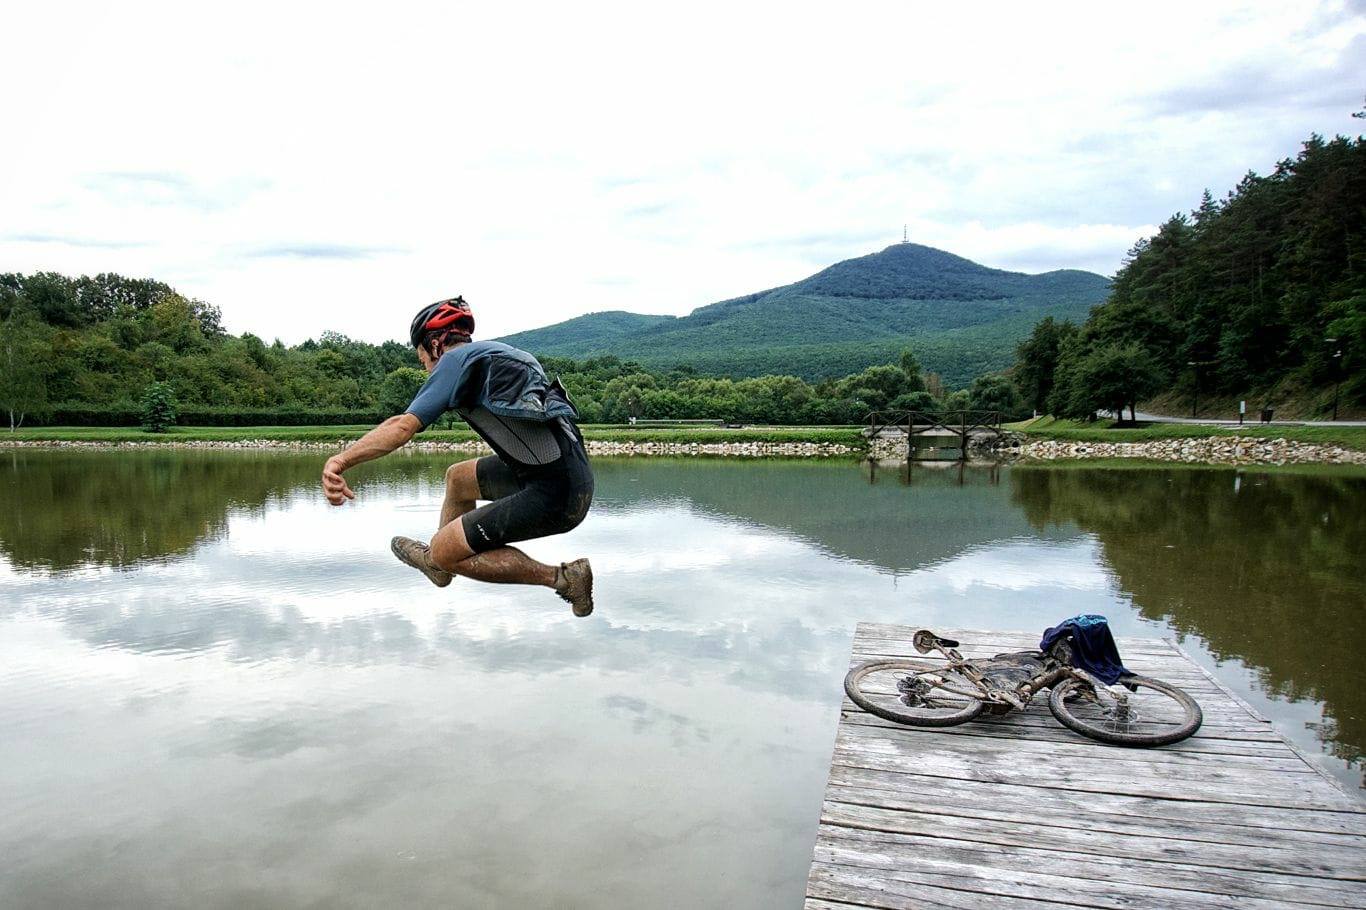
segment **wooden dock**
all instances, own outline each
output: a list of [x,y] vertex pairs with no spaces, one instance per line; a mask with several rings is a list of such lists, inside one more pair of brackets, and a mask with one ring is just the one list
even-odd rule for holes
[[[1043,697],[1036,697],[1027,711],[944,729],[913,728],[881,720],[844,701],[807,889],[807,910],[869,908],[1177,908],[1366,907],[1366,804],[1307,762],[1262,716],[1214,680],[1172,642],[1125,638],[1118,643],[1128,668],[1185,687],[1204,708],[1204,725],[1194,737],[1172,746],[1141,750],[1109,746],[1080,737],[1055,722]],[[910,641],[914,627],[861,623],[854,638],[853,663],[876,657],[918,657]],[[961,653],[972,658],[1036,647],[1039,634],[933,630],[962,642]]]

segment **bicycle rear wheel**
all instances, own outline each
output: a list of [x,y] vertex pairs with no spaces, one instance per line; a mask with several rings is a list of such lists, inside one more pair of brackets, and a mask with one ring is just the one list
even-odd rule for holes
[[1082,735],[1108,744],[1138,747],[1150,747],[1170,744],[1186,739],[1199,729],[1203,718],[1199,705],[1183,690],[1158,680],[1140,676],[1130,676],[1123,680],[1137,690],[1127,695],[1127,705],[1121,708],[1113,697],[1107,694],[1097,694],[1091,685],[1074,677],[1066,678],[1050,690],[1049,708],[1060,723]]
[[978,690],[969,680],[941,665],[937,667],[930,662],[899,659],[881,659],[862,663],[851,670],[845,678],[845,690],[851,700],[865,711],[894,722],[917,726],[942,727],[960,724],[977,717],[983,711],[984,704],[975,694]]

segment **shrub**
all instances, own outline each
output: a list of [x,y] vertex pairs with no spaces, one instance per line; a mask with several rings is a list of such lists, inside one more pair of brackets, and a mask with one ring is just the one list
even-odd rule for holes
[[177,413],[174,391],[170,384],[162,382],[153,382],[145,388],[141,401],[141,416],[142,426],[150,432],[164,432],[176,422]]

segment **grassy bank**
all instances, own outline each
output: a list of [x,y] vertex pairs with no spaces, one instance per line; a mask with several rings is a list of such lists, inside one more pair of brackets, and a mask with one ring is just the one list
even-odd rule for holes
[[[371,427],[360,425],[335,425],[329,426],[196,427],[178,426],[161,433],[151,433],[136,427],[50,427],[21,429],[14,433],[0,432],[0,440],[93,442],[100,443],[139,442],[160,442],[169,443],[194,441],[237,442],[252,440],[265,440],[285,442],[326,442],[359,438]],[[472,434],[465,430],[460,436],[472,438]]]
[[[1366,427],[1247,426],[1235,428],[1177,424],[1158,424],[1136,428],[1114,428],[1113,421],[1082,422],[1045,417],[1008,426],[1031,438],[1078,442],[1133,442],[1218,436],[1239,436],[1289,440],[1366,451]],[[363,425],[335,425],[331,426],[175,427],[164,433],[150,433],[138,428],[78,427],[29,428],[13,433],[0,431],[0,445],[9,440],[107,443],[132,442],[146,443],[271,441],[328,444],[357,439],[370,428]],[[833,443],[862,449],[867,445],[858,427],[664,427],[634,428],[617,425],[587,425],[581,428],[586,439],[605,442],[646,442],[696,444],[760,442],[777,443]],[[471,431],[465,428],[424,431],[417,441],[465,443],[477,439]]]
[[[139,428],[63,427],[22,429],[14,433],[0,432],[0,445],[9,440],[109,443],[128,442],[174,443],[181,442],[237,442],[256,441],[329,443],[358,438],[371,428],[367,426],[266,427],[174,427],[164,433],[150,433]],[[668,427],[634,428],[617,425],[586,425],[581,428],[586,439],[608,442],[723,443],[769,442],[776,443],[798,442],[831,443],[862,447],[865,443],[857,427],[750,427],[735,429],[716,427]],[[428,430],[418,435],[417,440],[427,442],[467,442],[477,438],[470,430],[462,428],[449,430]]]
[[1182,424],[1157,424],[1134,428],[1115,428],[1114,421],[1098,420],[1091,423],[1042,417],[1037,419],[1009,425],[1012,429],[1034,438],[1076,442],[1101,442],[1114,443],[1225,436],[1237,436],[1268,439],[1284,439],[1311,444],[1339,446],[1366,452],[1366,427],[1264,426],[1249,424],[1239,427],[1223,427]]
[[[1268,392],[1217,396],[1208,394],[1200,396],[1198,417],[1207,418],[1237,420],[1240,401],[1246,401],[1249,416],[1254,417],[1262,406],[1274,408],[1276,420],[1327,420],[1332,416],[1333,386],[1318,388],[1308,387],[1294,377],[1287,377],[1284,382]],[[1192,398],[1189,392],[1171,391],[1139,403],[1137,409],[1141,412],[1185,417],[1191,416]],[[1366,410],[1341,396],[1339,400],[1338,418],[1345,420],[1366,420]]]

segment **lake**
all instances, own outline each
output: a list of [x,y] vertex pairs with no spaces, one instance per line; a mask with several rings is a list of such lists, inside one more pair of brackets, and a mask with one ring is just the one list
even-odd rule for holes
[[950,628],[1039,630],[1081,611],[1107,614],[1118,636],[1172,637],[1351,789],[1362,785],[1366,698],[1354,679],[1366,645],[1366,478],[1356,475],[1143,467],[878,467],[854,462],[598,459],[594,510],[574,533],[525,546],[546,562],[591,556],[596,574],[596,613],[579,620],[550,591],[457,581],[439,590],[388,553],[392,534],[428,537],[436,522],[444,460],[401,455],[351,471],[356,502],[329,508],[316,485],[323,454],[4,451],[0,457],[0,906],[672,906],[799,907],[811,856],[853,630],[860,619]]

